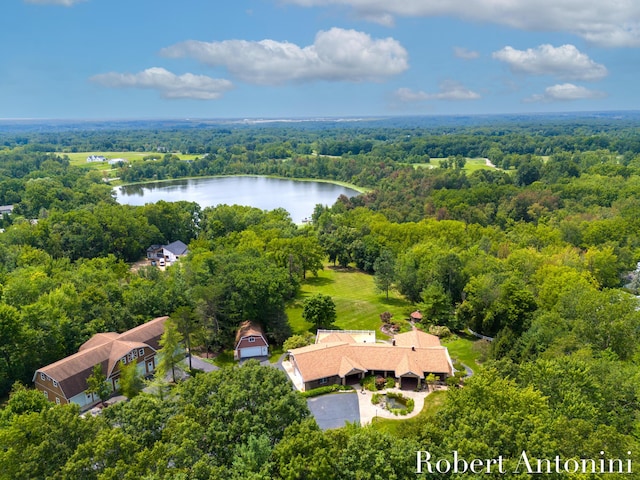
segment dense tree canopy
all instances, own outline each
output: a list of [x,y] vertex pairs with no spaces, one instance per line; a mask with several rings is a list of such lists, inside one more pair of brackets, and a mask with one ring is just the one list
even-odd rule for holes
[[[0,204],[15,207],[0,220],[0,390],[11,397],[0,412],[0,478],[284,478],[414,478],[416,449],[430,449],[435,456],[448,459],[454,449],[468,458],[507,457],[510,466],[524,448],[536,457],[596,458],[605,449],[608,457],[637,456],[640,311],[638,307],[640,246],[640,137],[635,123],[606,116],[599,118],[558,118],[437,121],[426,119],[353,122],[348,125],[310,123],[301,126],[183,125],[56,131],[0,131]],[[249,319],[263,324],[270,341],[278,346],[294,333],[285,314],[287,302],[299,297],[299,287],[328,262],[374,274],[382,292],[395,289],[423,313],[423,328],[438,324],[457,332],[467,327],[492,338],[488,363],[459,389],[450,389],[437,415],[423,416],[397,436],[355,426],[322,433],[310,417],[305,403],[278,369],[252,364],[198,376],[179,385],[137,395],[129,402],[105,409],[101,417],[81,419],[76,408],[54,406],[14,381],[30,382],[35,369],[73,353],[95,333],[126,330],[160,314],[175,317],[191,348],[217,352],[231,348],[238,324]],[[333,206],[317,206],[310,226],[298,227],[283,208],[267,212],[247,206],[226,205],[204,208],[189,202],[160,202],[139,207],[117,205],[112,189],[98,170],[73,165],[66,153],[102,150],[147,152],[145,158],[111,172],[125,182],[203,175],[255,174],[345,181],[369,189],[359,197],[340,197]],[[189,244],[190,255],[164,271],[130,265],[143,257],[148,246],[179,240]],[[310,296],[307,317],[315,326],[330,327],[336,315],[333,300]],[[486,158],[497,167],[469,167],[475,157]],[[287,343],[298,346],[308,342],[304,334]],[[194,154],[187,162],[178,154]]]

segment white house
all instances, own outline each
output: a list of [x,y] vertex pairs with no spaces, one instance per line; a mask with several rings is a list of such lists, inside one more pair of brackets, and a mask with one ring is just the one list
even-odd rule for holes
[[178,240],[167,245],[162,247],[163,253],[164,258],[168,265],[170,265],[176,261],[181,257],[186,255],[188,252],[188,248],[183,242]]

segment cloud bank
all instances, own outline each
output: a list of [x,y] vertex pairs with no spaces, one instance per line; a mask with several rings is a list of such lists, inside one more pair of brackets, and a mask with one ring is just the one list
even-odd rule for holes
[[289,82],[334,81],[362,82],[367,81],[380,81],[403,72],[408,69],[408,53],[398,41],[392,38],[374,39],[366,33],[338,28],[333,28],[327,31],[319,31],[312,46],[301,47],[292,43],[266,39],[261,41],[229,40],[217,42],[206,42],[191,40],[179,43],[161,50],[161,54],[167,57],[176,58],[190,57],[212,67],[224,67],[235,77],[248,83],[268,85],[281,85]]
[[569,83],[553,85],[546,88],[544,94],[537,94],[525,99],[525,102],[530,103],[535,103],[540,102],[547,103],[563,101],[572,101],[586,99],[602,98],[606,96],[606,93],[589,89]]
[[454,1],[430,0],[404,0],[400,1],[378,0],[279,0],[285,3],[307,7],[318,6],[335,6],[350,7],[360,18],[376,21],[384,25],[392,25],[394,17],[414,17],[451,16],[463,19],[503,25],[514,28],[531,31],[552,31],[569,32],[596,44],[613,47],[625,46],[640,47],[640,2],[632,0],[540,0],[534,1],[476,0]]
[[606,67],[591,60],[586,54],[582,53],[573,45],[568,44],[557,47],[547,44],[543,44],[534,49],[517,50],[509,46],[493,53],[493,58],[508,64],[512,72],[533,75],[549,75],[556,76],[562,79],[591,81],[600,80],[609,74]]
[[463,47],[453,46],[453,50],[455,57],[465,60],[471,60],[476,59],[480,57],[480,53]]
[[408,88],[400,88],[393,93],[394,99],[402,103],[412,103],[432,100],[459,101],[476,100],[482,97],[479,94],[468,89],[458,82],[450,80],[441,83],[439,92],[433,93],[428,93],[421,91],[415,91]]
[[163,98],[172,99],[188,99],[211,100],[218,99],[227,91],[232,90],[233,84],[227,79],[217,79],[206,76],[187,73],[179,76],[163,68],[153,67],[138,73],[117,73],[113,72],[96,75],[90,78],[91,81],[103,86],[113,88],[136,88],[157,90]]

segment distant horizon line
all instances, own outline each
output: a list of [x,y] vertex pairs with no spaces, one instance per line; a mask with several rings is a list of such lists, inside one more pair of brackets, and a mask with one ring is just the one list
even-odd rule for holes
[[297,122],[347,121],[351,122],[377,120],[393,118],[426,118],[449,117],[489,117],[512,116],[584,116],[600,114],[620,114],[639,113],[640,109],[629,109],[619,110],[578,110],[535,112],[472,113],[442,113],[420,114],[401,114],[397,115],[391,114],[354,115],[318,116],[281,116],[267,117],[263,116],[249,117],[244,116],[234,117],[198,117],[194,116],[184,117],[116,117],[93,118],[55,117],[0,117],[0,122],[23,122],[27,123],[42,122],[134,122],[155,121],[160,122],[177,121],[184,122],[207,121],[220,121],[236,123],[244,123]]

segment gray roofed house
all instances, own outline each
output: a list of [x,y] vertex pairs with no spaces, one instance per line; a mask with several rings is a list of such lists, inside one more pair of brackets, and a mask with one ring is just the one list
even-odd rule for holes
[[12,205],[3,205],[1,206],[0,207],[0,215],[7,214],[7,215],[12,213],[14,208],[14,206]]
[[178,240],[166,245],[160,245],[156,244],[152,245],[148,248],[146,253],[147,259],[152,261],[163,260],[165,261],[167,266],[172,264],[182,257],[188,254],[188,248],[186,244],[179,240]]
[[173,242],[168,245],[163,246],[163,251],[164,257],[168,265],[172,264],[180,258],[188,253],[188,246],[179,240]]

